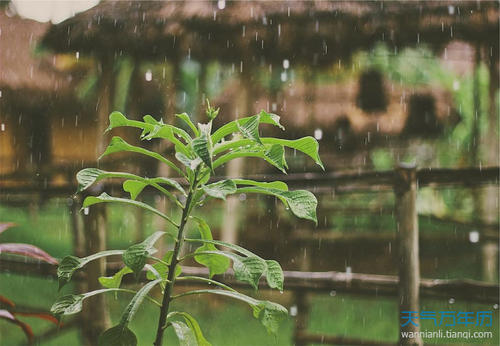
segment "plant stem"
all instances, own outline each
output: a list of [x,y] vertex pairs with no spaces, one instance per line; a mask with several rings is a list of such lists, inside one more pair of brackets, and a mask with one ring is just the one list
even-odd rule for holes
[[183,232],[188,219],[191,208],[191,204],[193,196],[196,190],[198,170],[196,171],[193,183],[190,189],[184,206],[182,215],[178,230],[177,241],[176,241],[171,262],[168,268],[167,284],[164,292],[157,330],[156,338],[153,345],[156,346],[162,346],[162,342],[164,331],[167,328],[166,321],[174,285],[176,268],[179,261],[178,257],[183,241]]

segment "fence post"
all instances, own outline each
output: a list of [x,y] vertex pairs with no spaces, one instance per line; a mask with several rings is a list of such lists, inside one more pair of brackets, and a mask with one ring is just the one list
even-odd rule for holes
[[[399,270],[399,293],[398,291],[400,317],[408,315],[407,311],[412,311],[411,316],[415,317],[419,311],[419,284],[420,280],[419,259],[419,249],[418,222],[416,206],[417,187],[416,170],[416,164],[399,164],[396,170],[394,187],[396,208],[397,235]],[[402,338],[402,332],[420,332],[419,320],[415,319],[405,325],[406,321],[399,319],[400,327],[400,331],[399,340],[401,345],[422,345],[422,339],[418,336],[411,338]]]
[[303,339],[303,335],[307,333],[307,325],[309,314],[309,298],[307,294],[307,290],[302,289],[298,289],[294,291],[294,298],[296,306],[296,311],[294,331],[294,346],[303,346],[307,345],[307,341]]

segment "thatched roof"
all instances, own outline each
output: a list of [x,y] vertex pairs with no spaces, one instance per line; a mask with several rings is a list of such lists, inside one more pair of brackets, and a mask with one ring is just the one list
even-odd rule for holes
[[175,56],[190,56],[200,60],[215,59],[221,61],[278,62],[286,58],[292,62],[313,65],[329,64],[339,59],[348,59],[354,51],[369,48],[380,40],[396,48],[426,43],[438,50],[450,41],[457,39],[488,45],[498,55],[498,2],[490,1],[271,1],[225,1],[223,10],[217,6],[221,2],[188,0],[159,2],[106,1],[91,9],[53,27],[43,42],[57,51],[83,50],[98,54],[119,54],[126,52],[145,58],[167,58]]
[[4,11],[0,9],[0,88],[2,92],[1,107],[15,107],[20,106],[24,108],[43,103],[47,106],[48,99],[55,100],[60,100],[68,96],[72,78],[69,74],[58,72],[54,67],[55,57],[51,55],[42,55],[36,52],[36,48],[41,38],[47,31],[51,24],[38,22],[16,16],[8,16]]
[[51,24],[38,22],[31,20],[22,18],[15,16],[10,17],[2,10],[0,14],[0,84],[3,88],[7,87],[15,90],[34,89],[48,91],[54,91],[66,87],[68,83],[66,79],[50,67],[51,63],[48,59],[37,56],[35,51],[38,43],[41,38],[47,31]]

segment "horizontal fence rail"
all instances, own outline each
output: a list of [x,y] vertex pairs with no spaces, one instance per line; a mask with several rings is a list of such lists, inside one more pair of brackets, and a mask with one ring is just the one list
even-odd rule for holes
[[[320,190],[335,190],[349,192],[353,190],[367,191],[393,188],[397,178],[395,171],[388,171],[374,171],[354,173],[346,172],[312,173],[297,173],[285,175],[268,174],[247,176],[246,179],[258,180],[266,182],[280,180],[286,183],[292,188],[306,188]],[[486,184],[498,184],[500,179],[500,167],[489,167],[452,169],[444,168],[424,168],[416,170],[418,186],[451,186],[455,185],[468,186],[474,186]],[[0,198],[4,199],[6,194],[41,193],[48,196],[69,196],[75,193],[77,186],[75,178],[69,183],[53,185],[47,179],[39,179],[35,182],[26,179],[18,180],[13,177],[0,177]],[[121,190],[121,184],[109,182],[100,185],[100,189],[114,189]],[[222,176],[213,178],[214,181],[227,178]]]
[[[396,297],[399,281],[398,276],[352,273],[339,272],[333,271],[323,272],[284,271],[285,284],[284,289],[289,291],[302,290],[320,293],[330,292],[392,297]],[[493,284],[471,280],[420,279],[420,293],[422,297],[431,298],[443,298],[491,304],[499,304],[500,286]],[[8,272],[14,274],[29,275],[56,279],[56,266],[47,263],[29,262],[8,258],[0,258],[0,272]],[[251,288],[248,284],[237,281],[230,269],[227,274],[217,276],[217,280],[235,287]],[[182,275],[208,276],[208,269],[200,267],[183,266]],[[112,275],[121,268],[122,263],[108,263],[107,270],[107,275]],[[189,280],[178,281],[179,286],[186,285],[200,285],[199,281]],[[263,277],[258,285],[264,290],[269,288]],[[80,281],[86,275],[83,271],[76,274],[75,279]],[[128,283],[135,282],[130,277]],[[127,284],[127,276],[123,280]],[[144,274],[141,280],[145,280]]]

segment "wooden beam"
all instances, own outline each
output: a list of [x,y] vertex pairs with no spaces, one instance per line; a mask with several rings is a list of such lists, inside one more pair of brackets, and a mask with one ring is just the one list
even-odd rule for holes
[[[332,292],[380,297],[397,297],[398,276],[338,272],[334,271],[318,272],[284,271],[285,283],[285,290],[292,290],[305,289],[311,292],[320,293],[328,293]],[[426,298],[447,299],[452,297],[457,301],[461,300],[489,304],[499,304],[500,285],[470,280],[420,279],[420,296]],[[11,256],[0,258],[0,272],[8,272],[12,274],[25,275],[56,279],[56,266],[47,263],[27,262],[23,260],[12,259]],[[250,288],[250,286],[235,279],[233,273],[230,269],[226,274],[217,276],[215,279],[235,287]],[[183,275],[198,276],[208,276],[208,269],[200,267],[183,266]],[[112,275],[124,265],[120,262],[108,263],[107,275]],[[85,272],[79,271],[74,276],[74,280],[85,280]],[[185,280],[177,283],[179,285],[199,285],[199,282]],[[270,289],[263,277],[259,284],[259,289]],[[131,283],[136,282],[134,277],[124,276],[124,283]],[[140,279],[145,281],[145,276]]]
[[[283,175],[253,175],[244,178],[266,182],[280,180],[286,183],[292,188],[307,188],[313,190],[349,192],[356,191],[379,191],[391,189],[396,178],[396,173],[392,171],[375,172],[371,171],[358,173],[342,173],[338,172],[322,173],[302,173]],[[424,186],[452,186],[457,185],[470,187],[487,184],[499,184],[500,176],[500,167],[480,167],[452,169],[441,168],[437,169],[429,168],[419,169],[416,174],[419,187]],[[42,183],[34,183],[30,180],[21,180],[2,178],[0,182],[0,189],[3,195],[38,193],[55,196],[67,196],[73,194],[77,189],[76,180],[70,183],[54,185],[42,179]],[[105,183],[106,189],[113,188],[121,191],[121,184],[113,183]],[[223,175],[212,179],[214,181],[226,179]],[[178,178],[173,178],[184,184],[185,182]]]

